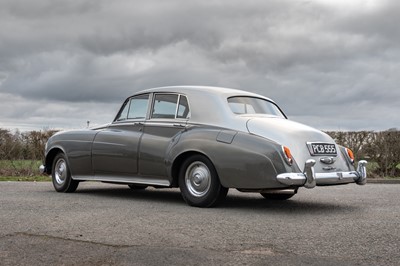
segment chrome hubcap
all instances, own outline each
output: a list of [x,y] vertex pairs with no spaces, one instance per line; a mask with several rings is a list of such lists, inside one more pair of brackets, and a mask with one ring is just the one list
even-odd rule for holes
[[200,197],[204,196],[209,191],[211,184],[211,174],[208,168],[204,163],[200,162],[197,161],[190,164],[186,171],[185,178],[185,182],[187,187],[189,191],[193,196]]
[[56,164],[55,169],[55,180],[57,184],[61,185],[65,182],[67,174],[67,167],[66,163],[64,159],[59,159]]

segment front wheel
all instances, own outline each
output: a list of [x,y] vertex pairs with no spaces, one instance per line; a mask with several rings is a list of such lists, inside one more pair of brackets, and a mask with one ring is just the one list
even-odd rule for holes
[[52,182],[54,187],[57,192],[73,192],[77,189],[79,182],[80,181],[73,180],[70,172],[68,162],[65,155],[62,153],[58,153],[60,154],[57,154],[53,162],[52,169]]
[[228,188],[223,187],[220,182],[215,168],[210,160],[206,157],[202,155],[195,155],[188,158],[183,164],[180,170],[179,179],[179,185],[183,199],[191,206],[200,207],[210,207],[215,206],[224,200],[228,192]]

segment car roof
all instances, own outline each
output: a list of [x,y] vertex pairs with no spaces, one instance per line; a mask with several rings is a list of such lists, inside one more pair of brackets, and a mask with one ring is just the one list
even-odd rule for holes
[[191,85],[183,86],[170,86],[154,88],[143,90],[138,92],[137,94],[146,93],[159,92],[163,92],[168,93],[166,92],[180,93],[188,95],[200,93],[205,94],[222,96],[226,98],[236,96],[242,96],[255,97],[262,98],[274,102],[274,101],[269,98],[262,95],[242,90],[227,88],[223,87],[205,86],[195,86]]
[[[220,87],[202,86],[190,86],[175,86],[161,87],[143,90],[136,93],[135,95],[138,95],[148,93],[178,93],[187,96],[191,112],[190,122],[194,124],[204,124],[227,128],[235,129],[243,131],[247,131],[245,122],[249,118],[241,118],[233,113],[228,104],[227,98],[238,96],[247,97],[257,97],[275,103],[274,101],[264,96],[257,94],[241,90]],[[237,122],[238,118],[242,120],[241,122]]]

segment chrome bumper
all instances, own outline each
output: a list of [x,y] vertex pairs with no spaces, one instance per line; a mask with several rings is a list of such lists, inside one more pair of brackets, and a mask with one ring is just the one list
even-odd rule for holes
[[307,188],[314,188],[315,186],[334,185],[353,183],[360,185],[366,184],[366,167],[367,161],[361,160],[358,164],[356,171],[346,172],[317,173],[315,173],[314,166],[316,162],[312,159],[308,159],[305,164],[304,173],[285,173],[277,175],[277,180],[281,183],[285,185],[292,186],[303,186]]

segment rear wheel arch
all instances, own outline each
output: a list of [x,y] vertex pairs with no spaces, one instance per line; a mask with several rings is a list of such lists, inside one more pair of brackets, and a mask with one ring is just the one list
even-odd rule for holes
[[178,183],[179,175],[181,168],[183,164],[188,158],[193,156],[196,155],[201,155],[207,157],[212,163],[212,161],[208,156],[201,152],[197,151],[186,151],[177,156],[174,160],[171,168],[172,184],[173,187],[178,187]]

